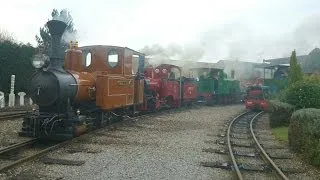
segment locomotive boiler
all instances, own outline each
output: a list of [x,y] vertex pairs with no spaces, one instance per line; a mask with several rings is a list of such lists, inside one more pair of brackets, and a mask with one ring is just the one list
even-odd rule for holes
[[[67,26],[64,22],[56,20],[50,20],[47,24],[52,39],[50,61],[45,61],[42,59],[36,59],[33,63],[38,70],[31,78],[30,96],[40,109],[24,117],[22,130],[19,134],[23,136],[51,139],[69,139],[108,124],[122,117],[123,114],[131,114],[137,109],[143,106],[144,100],[143,96],[144,86],[143,72],[144,62],[144,55],[126,47],[110,46],[99,45],[82,47],[80,49],[76,43],[71,43],[69,49],[64,52],[62,49],[61,38]],[[137,55],[139,58],[132,58]]]

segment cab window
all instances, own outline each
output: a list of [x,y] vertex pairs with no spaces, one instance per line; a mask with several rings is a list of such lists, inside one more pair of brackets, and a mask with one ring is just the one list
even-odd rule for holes
[[132,58],[132,74],[137,74],[138,70],[139,62],[139,56],[135,55],[133,55]]
[[107,55],[107,62],[109,66],[113,68],[117,66],[119,62],[119,57],[118,52],[114,50],[110,50]]

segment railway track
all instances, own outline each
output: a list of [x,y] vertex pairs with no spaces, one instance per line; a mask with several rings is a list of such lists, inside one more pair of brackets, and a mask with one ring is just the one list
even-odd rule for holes
[[71,140],[62,142],[60,143],[52,143],[54,142],[46,143],[39,143],[39,139],[31,139],[31,140],[21,143],[4,148],[0,150],[0,173],[4,172],[24,162],[32,160],[42,156],[46,153],[47,153],[64,145],[71,142]]
[[125,116],[126,120],[121,121],[110,124],[75,138],[61,142],[55,142],[48,143],[40,142],[39,139],[31,139],[31,140],[16,144],[0,149],[0,173],[6,172],[8,170],[25,162],[33,160],[40,158],[44,156],[48,153],[54,150],[64,146],[80,139],[85,138],[92,134],[97,133],[104,131],[108,128],[118,125],[120,125],[126,121],[135,120],[138,118],[148,117],[152,117],[166,113],[166,114],[176,112],[176,110],[171,110],[167,111],[161,111],[154,113],[149,113],[145,114],[137,115],[133,117]]
[[27,115],[28,111],[13,111],[9,112],[0,112],[0,120],[5,120],[14,118],[18,118],[23,117],[26,113]]
[[[260,157],[260,161],[261,160],[268,163],[271,168],[271,172],[270,174],[271,176],[276,174],[278,178],[286,180],[288,179],[284,173],[282,171],[274,162],[269,156],[261,145],[256,136],[255,132],[253,128],[253,124],[254,122],[263,112],[258,113],[250,112],[246,112],[242,114],[233,119],[230,123],[228,127],[227,134],[227,142],[229,154],[231,158],[234,170],[235,170],[237,175],[238,179],[243,180],[244,176],[241,170],[240,169],[240,165],[242,170],[246,168],[238,162],[236,156],[240,154],[233,150],[233,146],[236,145],[236,146],[249,147],[253,145],[247,145],[239,143],[232,142],[230,138],[234,137],[236,136],[232,134],[245,135],[242,137],[247,138],[252,137],[254,141],[254,147],[258,147],[257,148],[259,152],[251,156],[253,156]],[[252,172],[258,171],[261,170],[261,171],[265,170],[265,168],[263,169],[259,168],[255,169],[253,168]]]

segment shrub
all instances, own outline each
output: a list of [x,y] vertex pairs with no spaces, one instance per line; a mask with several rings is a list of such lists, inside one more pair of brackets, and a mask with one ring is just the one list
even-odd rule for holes
[[313,74],[309,76],[304,76],[304,81],[316,84],[320,84],[320,74]]
[[293,113],[290,120],[290,124],[288,132],[288,136],[290,149],[296,152],[301,153],[309,160],[313,165],[320,166],[320,140],[319,142],[320,134],[320,109],[309,108],[307,109],[301,109]]
[[293,105],[298,109],[303,108],[320,108],[320,99],[319,101],[320,93],[320,85],[310,81],[300,81],[295,83],[288,88],[285,93],[285,102],[286,102]]
[[268,108],[269,114],[270,125],[272,128],[277,127],[284,126],[288,126],[290,122],[290,118],[295,108],[294,106],[287,103],[282,102],[273,100],[270,100],[269,103],[269,110]]
[[0,91],[4,91],[6,93],[10,93],[11,75],[16,75],[15,80],[16,81],[15,86],[15,93],[22,91],[27,92],[30,81],[29,80],[31,76],[35,69],[33,67],[31,63],[31,59],[34,54],[34,48],[29,44],[26,45],[22,44],[18,44],[13,42],[7,41],[0,41],[0,64],[1,62],[0,71]]

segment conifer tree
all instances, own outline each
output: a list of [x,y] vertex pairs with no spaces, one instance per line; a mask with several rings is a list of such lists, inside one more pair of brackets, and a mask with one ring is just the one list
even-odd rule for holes
[[[53,9],[52,14],[51,12],[52,19],[60,20],[65,22],[67,25],[66,31],[63,36],[62,38],[64,49],[65,49],[68,47],[70,39],[71,40],[75,40],[76,33],[77,33],[76,29],[74,29],[73,19],[68,11],[69,10],[63,9],[59,12],[57,9]],[[48,54],[48,50],[50,49],[51,39],[51,37],[46,23],[43,28],[42,26],[40,29],[40,36],[38,35],[35,36],[39,47],[41,47],[45,49],[45,53]]]
[[303,78],[303,76],[300,65],[298,64],[295,50],[294,50],[291,55],[290,60],[290,65],[288,78],[289,82],[288,81],[289,85],[290,85],[298,81],[301,81]]

